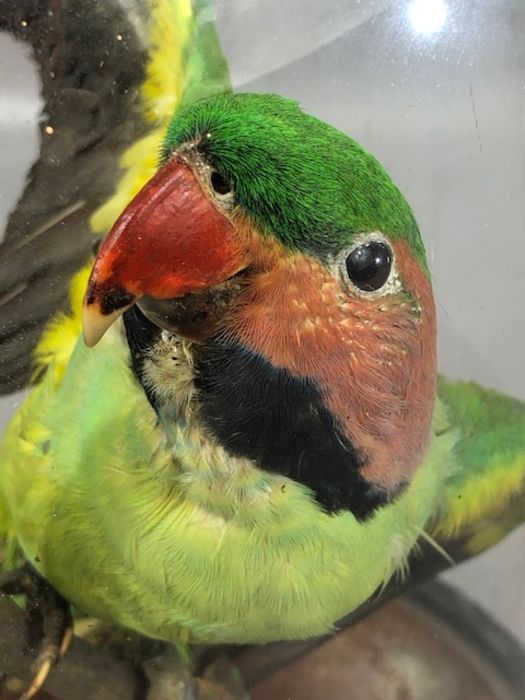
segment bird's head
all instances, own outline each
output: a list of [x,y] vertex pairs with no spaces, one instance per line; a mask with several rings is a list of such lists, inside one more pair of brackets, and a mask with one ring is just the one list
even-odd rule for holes
[[86,344],[94,345],[112,322],[134,304],[153,326],[193,340],[196,350],[196,382],[203,420],[227,449],[251,459],[261,468],[280,472],[305,483],[328,511],[350,508],[358,517],[365,517],[409,483],[428,446],[436,376],[434,303],[424,248],[410,207],[379,163],[350,138],[304,112],[293,102],[274,95],[225,94],[179,110],[168,128],[158,171],[123,212],[98,251],[85,299],[84,329]]

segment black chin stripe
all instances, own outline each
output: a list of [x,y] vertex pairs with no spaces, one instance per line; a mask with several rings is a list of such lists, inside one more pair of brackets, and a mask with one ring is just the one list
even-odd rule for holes
[[264,358],[238,344],[212,340],[201,347],[195,358],[196,385],[202,410],[201,415],[203,421],[219,441],[232,455],[252,459],[260,468],[286,476],[309,487],[317,500],[329,513],[349,509],[358,519],[364,519],[390,499],[385,492],[365,480],[360,473],[362,464],[356,449],[338,427],[335,418],[324,405],[319,391],[312,381],[296,378],[286,370],[274,367]]
[[130,351],[131,369],[142,386],[150,404],[157,411],[158,407],[158,403],[154,392],[144,382],[143,362],[146,357],[148,352],[155,344],[158,339],[161,332],[159,328],[149,321],[136,306],[132,306],[129,310],[125,312],[123,316],[127,339]]
[[[364,479],[360,472],[362,464],[356,449],[340,430],[334,417],[324,404],[319,391],[312,381],[298,379],[285,370],[274,367],[264,358],[237,344],[213,340],[200,347],[195,358],[195,382],[199,395],[202,419],[218,440],[232,455],[252,459],[259,467],[288,477],[309,487],[318,503],[330,513],[348,509],[360,520],[367,518],[379,507],[386,504],[393,497]],[[135,305],[123,315],[130,353],[131,367],[154,410],[159,408],[155,393],[144,383],[143,361],[158,341],[161,332]]]

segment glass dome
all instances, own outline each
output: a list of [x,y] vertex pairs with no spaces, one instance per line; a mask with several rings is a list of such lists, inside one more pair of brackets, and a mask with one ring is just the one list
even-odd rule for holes
[[[322,3],[311,0],[218,0],[200,16],[202,22],[215,21],[235,91],[276,93],[297,100],[303,109],[351,136],[382,163],[414,210],[427,249],[437,307],[439,371],[450,378],[477,382],[525,401],[525,372],[523,368],[525,277],[522,270],[525,248],[523,232],[525,170],[525,5],[519,0],[494,0],[482,3],[471,0],[326,0]],[[9,0],[0,7],[0,137],[0,279],[0,369],[3,361],[4,396],[0,398],[0,436],[25,395],[31,354],[44,320],[63,305],[68,281],[89,251],[88,233],[79,234],[78,245],[63,244],[58,224],[61,216],[79,217],[87,200],[78,184],[71,182],[71,189],[79,192],[58,211],[52,180],[36,195],[30,212],[36,222],[25,234],[38,245],[21,253],[11,217],[38,159],[48,168],[61,159],[65,146],[53,150],[54,129],[68,130],[67,119],[60,126],[49,121],[44,84],[55,76],[44,75],[25,34],[32,13],[31,3]],[[497,622],[525,646],[525,602],[521,582],[525,573],[524,529],[520,526],[492,550],[443,574],[442,578],[488,610]],[[131,87],[122,90],[122,103],[131,114],[138,110],[141,68],[147,49],[148,0],[106,0],[115,10],[114,41],[107,56],[118,56],[118,44],[126,45],[137,61],[125,66]],[[118,136],[108,144],[103,176],[114,183],[123,145],[143,135],[143,124],[130,118],[121,128],[114,116]],[[42,283],[42,291],[23,324],[12,326],[13,299],[23,305],[30,286]],[[95,110],[86,91],[71,113]],[[55,4],[68,13],[67,2],[48,4],[50,27]],[[38,217],[45,214],[54,234],[50,237]],[[90,31],[80,38],[87,54]],[[45,159],[40,149],[42,141],[48,143]],[[90,165],[89,178],[94,179],[98,171]],[[45,265],[36,258],[47,255]]]

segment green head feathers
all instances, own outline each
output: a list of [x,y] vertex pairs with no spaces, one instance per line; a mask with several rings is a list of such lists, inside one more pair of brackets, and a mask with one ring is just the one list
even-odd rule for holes
[[195,103],[178,111],[168,129],[163,150],[163,159],[185,142],[197,142],[200,151],[220,174],[233,183],[236,202],[264,232],[273,234],[289,247],[301,249],[322,256],[338,250],[352,241],[354,234],[379,230],[390,236],[405,239],[411,246],[416,256],[426,270],[425,253],[412,211],[404,198],[380,164],[353,140],[329,125],[303,112],[296,102],[271,94],[234,94],[228,93]]

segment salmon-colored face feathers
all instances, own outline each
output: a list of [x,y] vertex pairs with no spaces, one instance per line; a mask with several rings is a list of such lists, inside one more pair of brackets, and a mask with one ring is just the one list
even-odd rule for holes
[[314,380],[324,396],[327,405],[359,452],[363,464],[362,475],[390,492],[410,481],[428,446],[436,380],[436,333],[435,312],[430,282],[404,242],[394,242],[392,246],[402,290],[382,296],[359,295],[349,289],[338,275],[313,257],[270,253],[268,258],[278,262],[254,279],[249,295],[235,317],[232,330],[241,342],[266,357],[277,366],[287,368],[293,375]]

